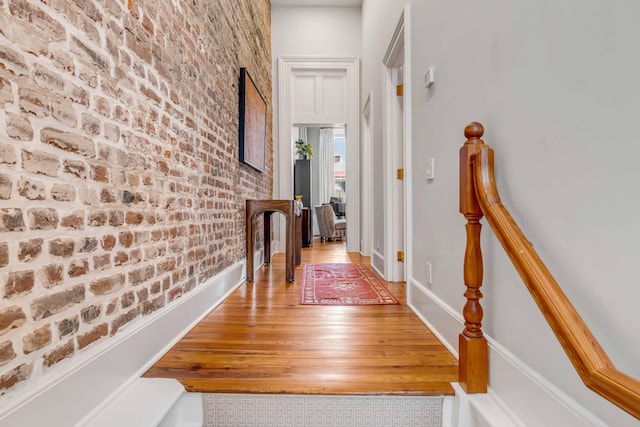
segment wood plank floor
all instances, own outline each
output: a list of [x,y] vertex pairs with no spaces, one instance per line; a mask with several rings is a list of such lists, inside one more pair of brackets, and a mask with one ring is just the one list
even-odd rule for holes
[[[284,255],[274,255],[271,266],[264,266],[255,274],[256,282],[243,284],[181,340],[146,373],[146,377],[177,378],[188,391],[215,393],[244,393],[428,395],[454,394],[449,382],[457,382],[457,361],[405,304],[405,283],[386,283],[387,287],[399,301],[400,305],[362,306],[321,306],[299,305],[302,265],[296,268],[296,282],[292,284],[285,282]],[[354,262],[369,263],[369,259],[354,253],[347,253],[342,242],[320,242],[315,239],[313,248],[303,248],[303,263]]]

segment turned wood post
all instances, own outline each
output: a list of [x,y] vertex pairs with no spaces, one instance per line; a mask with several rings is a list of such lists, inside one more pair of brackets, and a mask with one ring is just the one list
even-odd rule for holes
[[482,285],[483,265],[480,241],[481,226],[480,221],[483,216],[476,195],[473,173],[472,157],[481,149],[486,147],[481,138],[484,132],[484,127],[480,123],[474,122],[465,127],[465,136],[467,140],[460,151],[460,211],[467,220],[466,229],[467,241],[464,262],[464,282],[467,289],[464,294],[467,300],[463,310],[465,329],[459,336],[459,380],[462,387],[467,393],[485,393],[487,389],[488,372],[487,343],[481,328],[483,315],[483,310],[479,300],[483,297],[480,289]]

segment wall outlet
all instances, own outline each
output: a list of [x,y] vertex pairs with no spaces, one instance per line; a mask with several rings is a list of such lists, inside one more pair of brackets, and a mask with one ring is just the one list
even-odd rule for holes
[[432,264],[428,262],[426,264],[426,273],[427,283],[428,285],[432,285]]
[[376,250],[379,250],[380,246],[380,239],[381,238],[377,237],[376,236],[375,245]]

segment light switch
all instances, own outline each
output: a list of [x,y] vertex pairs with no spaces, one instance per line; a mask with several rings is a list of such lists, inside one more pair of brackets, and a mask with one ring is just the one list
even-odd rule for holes
[[434,69],[433,67],[429,67],[425,73],[424,76],[424,86],[428,88],[429,87],[434,83]]
[[426,175],[426,179],[429,180],[433,180],[435,176],[434,171],[434,162],[435,164],[434,158],[429,158],[428,160],[427,158]]

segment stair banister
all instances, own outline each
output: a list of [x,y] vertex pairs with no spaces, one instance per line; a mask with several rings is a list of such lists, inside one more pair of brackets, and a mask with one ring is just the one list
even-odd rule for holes
[[[460,383],[472,393],[482,392],[476,383],[483,381],[486,390],[487,366],[486,349],[484,354],[477,354],[468,348],[480,347],[475,343],[485,339],[479,326],[483,311],[478,300],[482,296],[479,290],[482,280],[482,257],[480,251],[480,218],[484,216],[512,262],[574,367],[587,387],[640,420],[640,382],[617,370],[609,358],[533,248],[500,200],[495,183],[493,159],[493,150],[481,140],[484,130],[480,123],[474,122],[465,127],[466,144],[460,149],[460,210],[467,220],[467,246],[465,254],[464,272],[467,302],[464,307],[465,329],[460,336]],[[479,378],[469,378],[470,374],[479,372]]]

